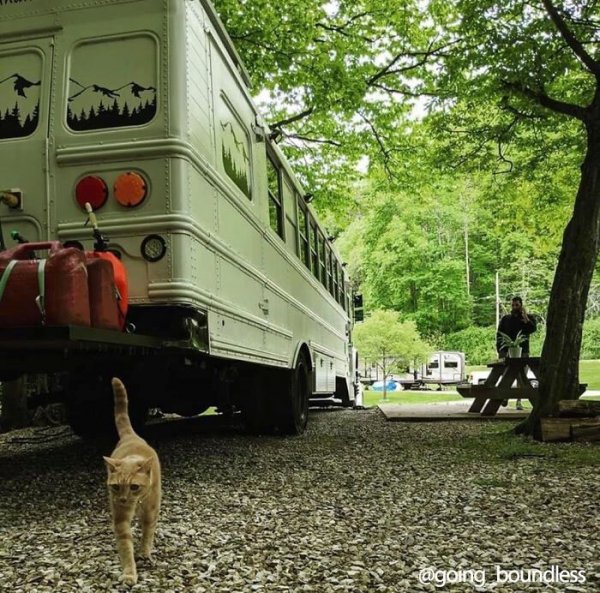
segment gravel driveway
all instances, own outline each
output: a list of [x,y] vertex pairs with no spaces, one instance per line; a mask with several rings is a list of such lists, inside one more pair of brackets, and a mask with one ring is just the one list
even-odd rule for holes
[[[148,440],[156,446],[163,465],[164,502],[157,536],[155,566],[138,563],[140,582],[131,590],[145,592],[345,592],[482,591],[539,592],[600,590],[600,544],[597,497],[600,474],[599,466],[569,467],[543,457],[519,457],[478,463],[475,452],[486,423],[407,424],[386,422],[377,408],[365,411],[329,410],[311,412],[307,434],[297,438],[253,437],[216,416],[160,423],[149,428]],[[101,455],[111,449],[84,444],[63,428],[25,430],[0,436],[0,590],[17,592],[126,591],[118,582],[119,567],[108,515]],[[498,570],[548,569],[552,564],[567,570],[585,569],[586,583],[522,585],[497,583]],[[448,574],[434,573],[438,583],[448,580],[445,587],[419,583],[419,570],[430,567]],[[455,570],[475,570],[469,583],[454,584],[462,578]],[[32,443],[18,439],[58,434],[58,438]]]

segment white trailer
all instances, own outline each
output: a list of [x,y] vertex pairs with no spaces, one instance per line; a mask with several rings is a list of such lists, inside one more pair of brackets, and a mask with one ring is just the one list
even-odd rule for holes
[[464,382],[466,377],[465,354],[461,352],[449,351],[437,351],[429,355],[427,362],[423,364],[417,369],[411,369],[398,381],[404,389],[423,389],[427,385],[438,385],[440,390],[445,385],[456,385]]
[[430,354],[428,362],[422,366],[421,377],[422,382],[426,384],[449,385],[462,383],[465,379],[465,354],[461,352],[445,351],[440,351]]
[[[295,434],[305,429],[309,397],[334,395],[351,405],[355,391],[351,344],[351,295],[342,263],[307,201],[303,190],[252,101],[244,66],[209,0],[24,0],[0,3],[0,199],[0,216],[6,247],[12,246],[6,231],[15,231],[30,241],[58,240],[88,250],[93,247],[89,231],[82,225],[85,201],[92,204],[102,229],[128,271],[130,303],[128,321],[135,334],[121,337],[155,352],[151,361],[134,349],[106,360],[106,343],[119,344],[119,338],[77,331],[49,336],[38,345],[53,364],[16,355],[1,363],[0,378],[27,372],[69,372],[70,378],[66,399],[75,427],[81,434],[96,427],[101,414],[89,413],[107,399],[102,386],[113,372],[124,374],[135,402],[183,413],[194,413],[214,404],[241,408],[250,424],[265,428],[277,426]],[[59,369],[51,354],[64,340],[88,343],[88,358]],[[12,336],[0,350],[16,353],[32,337],[25,331],[21,343]]]

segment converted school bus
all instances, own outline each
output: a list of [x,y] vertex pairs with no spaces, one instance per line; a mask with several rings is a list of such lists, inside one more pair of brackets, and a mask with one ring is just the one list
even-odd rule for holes
[[110,375],[120,374],[129,388],[133,416],[141,417],[149,406],[184,414],[200,413],[210,405],[241,409],[252,427],[294,433],[304,431],[309,398],[336,396],[349,405],[354,398],[349,285],[341,263],[305,199],[303,191],[252,102],[244,68],[212,5],[206,0],[0,0],[0,181],[2,238],[7,249],[14,245],[7,231],[15,231],[31,242],[56,240],[91,251],[94,239],[86,222],[85,202],[93,206],[101,229],[127,270],[129,289],[128,333],[77,327],[0,330],[0,379],[9,380],[25,373],[47,374],[53,397],[65,400],[71,425],[82,435],[110,425]]

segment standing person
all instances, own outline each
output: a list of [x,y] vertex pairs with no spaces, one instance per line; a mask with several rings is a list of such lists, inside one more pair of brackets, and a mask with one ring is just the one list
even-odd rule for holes
[[[497,329],[496,344],[498,354],[500,358],[506,357],[508,353],[508,348],[502,345],[502,339],[500,332],[504,333],[514,340],[520,331],[527,339],[521,344],[523,356],[529,356],[529,335],[536,331],[537,325],[535,318],[528,315],[522,301],[521,296],[514,296],[511,302],[511,313],[503,316]],[[518,410],[524,409],[519,398],[516,405]]]

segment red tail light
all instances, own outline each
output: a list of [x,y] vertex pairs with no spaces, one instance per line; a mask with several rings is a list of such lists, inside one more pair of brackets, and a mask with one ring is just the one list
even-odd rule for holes
[[101,177],[91,175],[83,178],[77,183],[75,193],[77,204],[83,209],[85,209],[85,203],[89,202],[93,209],[93,210],[97,210],[105,204],[108,198],[108,186]]

